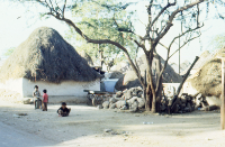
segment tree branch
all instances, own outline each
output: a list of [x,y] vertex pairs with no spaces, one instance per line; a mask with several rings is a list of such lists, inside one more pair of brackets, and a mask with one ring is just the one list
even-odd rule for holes
[[179,48],[170,56],[168,57],[170,58],[174,55],[179,51],[179,49],[183,48],[187,43],[201,36],[201,34],[197,36],[190,39],[186,41],[185,42],[180,48]]
[[152,12],[151,8],[152,10],[153,0],[151,0],[147,8],[148,18],[148,23],[146,29],[146,33],[145,37],[149,37],[149,33],[151,30],[152,17],[152,13],[151,10]]
[[164,12],[164,11],[168,9],[169,7],[174,6],[176,5],[177,1],[176,1],[172,3],[171,3],[168,1],[167,5],[161,9],[161,10],[158,14],[154,19],[151,25],[152,27],[154,24]]
[[126,48],[117,42],[113,41],[109,39],[103,39],[95,40],[97,39],[92,39],[85,35],[72,21],[66,18],[61,18],[57,16],[56,16],[52,13],[51,12],[47,14],[54,16],[56,19],[66,22],[69,26],[73,27],[78,34],[89,43],[98,44],[110,44],[115,46],[121,49],[124,53],[132,67],[134,71],[138,77],[142,85],[143,83],[144,85],[144,81],[143,78],[140,78],[141,76],[138,70],[132,60]]
[[177,9],[178,10],[173,11],[170,17],[169,18],[169,19],[165,28],[162,32],[154,41],[154,46],[156,46],[161,38],[162,38],[166,35],[169,30],[173,25],[172,23],[176,15],[180,12],[188,9],[193,7],[198,4],[203,2],[206,0],[198,0],[192,3]]
[[[118,29],[116,29],[120,32],[125,32],[132,33],[132,34],[137,36],[137,38],[138,36],[140,40],[143,40],[143,37],[139,35],[138,35],[133,31],[131,29],[126,31],[121,30],[119,24],[118,24],[116,19],[115,16],[115,14],[113,18],[113,19]],[[119,29],[120,29],[120,30],[119,31]]]
[[197,26],[197,27],[193,29],[189,29],[181,34],[175,37],[170,44],[168,48],[172,48],[171,47],[175,41],[177,39],[187,34],[188,33],[189,33],[198,29],[204,26],[204,25],[200,26]]
[[159,44],[168,50],[169,48],[165,46],[165,45],[160,42],[159,43]]
[[64,19],[65,7],[66,9],[67,0],[65,0],[64,3],[64,5],[62,11],[62,16]]
[[139,75],[137,75],[140,82],[143,87],[143,89],[146,89],[146,84],[145,86],[144,79],[142,77],[140,69],[136,59],[137,57],[139,47],[137,47],[136,52],[135,59],[134,60],[138,71]]
[[[175,40],[180,37],[184,35],[189,32],[191,32],[199,28],[200,27],[197,27],[191,30],[191,31],[189,30],[174,38],[172,42],[171,42],[169,47],[167,48],[168,52],[167,50],[167,55],[166,60],[162,69],[159,75],[159,77],[161,77],[166,68],[167,65],[170,58],[182,48],[189,42],[199,37],[201,34],[197,36],[187,40],[184,44],[180,47],[170,56],[169,57],[170,53],[171,47]],[[160,82],[160,79],[158,79],[156,83],[158,83],[155,85],[159,85],[156,87],[156,90],[158,90]],[[161,42],[160,45],[162,45]]]
[[156,82],[157,88],[156,86],[156,90],[158,90],[160,86],[160,80],[162,79],[159,79],[163,76],[162,75],[166,68],[169,60],[170,49],[172,48],[168,48],[167,51],[167,55],[166,60],[162,69],[159,75],[159,77]]

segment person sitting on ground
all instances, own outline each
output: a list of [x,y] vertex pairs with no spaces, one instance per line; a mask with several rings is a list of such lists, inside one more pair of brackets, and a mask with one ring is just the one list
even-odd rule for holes
[[67,108],[66,105],[66,103],[64,102],[62,102],[62,106],[57,110],[57,112],[61,118],[62,117],[68,116],[71,110],[71,108]]
[[43,107],[42,111],[47,111],[47,107],[48,99],[47,90],[45,88],[43,91],[44,95],[43,93]]
[[[36,84],[34,88],[35,88],[35,89],[33,93],[34,101],[34,105],[36,110],[36,103],[37,101],[41,101],[40,97],[40,93],[38,89],[38,86]],[[41,105],[41,102],[40,103]]]

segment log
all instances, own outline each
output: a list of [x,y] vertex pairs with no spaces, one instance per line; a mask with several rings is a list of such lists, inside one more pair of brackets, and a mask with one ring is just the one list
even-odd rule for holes
[[185,82],[190,73],[190,72],[198,60],[199,58],[197,55],[194,61],[191,65],[187,72],[184,76],[181,83],[180,84],[177,90],[177,95],[179,96],[181,90],[183,85]]

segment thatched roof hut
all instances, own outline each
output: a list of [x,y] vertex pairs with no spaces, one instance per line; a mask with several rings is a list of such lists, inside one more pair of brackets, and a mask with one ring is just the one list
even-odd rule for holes
[[84,51],[83,51],[81,52],[80,53],[81,57],[83,57],[89,65],[94,65],[92,60],[91,56]]
[[191,74],[195,74],[197,72],[201,69],[203,65],[213,58],[214,55],[209,53],[209,51],[206,51],[202,53],[199,57],[199,59],[193,68],[192,67]]
[[[199,92],[205,94],[203,95],[207,95],[212,96],[210,95],[219,96],[221,93],[221,72],[222,74],[221,67],[221,59],[217,58],[219,56],[225,54],[225,48],[218,50],[214,53],[206,56],[206,57],[202,59],[203,62],[201,62],[198,64],[202,63],[201,67],[199,68],[198,69],[196,73],[190,76],[187,80],[191,85],[194,88]],[[201,56],[200,58],[201,59]]]
[[120,72],[113,72],[111,73],[110,74],[109,80],[110,79],[118,79],[122,77],[124,75]]
[[133,87],[141,86],[141,85],[138,79],[137,78],[136,74],[132,71],[128,71],[121,77],[120,77],[115,86],[115,89],[119,91],[123,91],[123,90],[132,88]]
[[[185,61],[184,62],[180,64],[180,74],[182,75],[186,74],[187,71],[191,65],[191,63],[187,60]],[[176,73],[179,73],[179,65],[176,63],[171,63],[170,65],[174,70]]]
[[92,69],[84,59],[76,52],[74,48],[63,39],[57,31],[51,28],[42,27],[33,31],[29,38],[19,45],[13,53],[7,60],[1,68],[0,73],[0,80],[7,80],[11,78],[15,79],[20,78],[25,78],[31,81],[42,81],[54,83],[59,83],[63,81],[71,81],[84,82],[93,81],[101,77],[100,75]]
[[128,62],[124,61],[120,62],[115,65],[114,65],[110,68],[110,72],[121,72],[122,73],[126,71],[127,70],[131,69],[130,64]]
[[[115,88],[119,91],[124,91],[122,90],[128,89],[132,87],[141,86],[141,85],[138,79],[137,78],[136,74],[132,70],[128,70],[124,75],[124,76],[120,78],[116,84]],[[167,66],[163,74],[163,82],[166,83],[177,83],[181,82],[182,78],[179,74],[176,73],[170,65],[167,65]],[[137,62],[139,65],[141,72],[141,73],[144,78],[144,73],[147,67],[146,59],[144,55],[142,55],[137,61]],[[157,60],[153,59],[152,70],[153,76],[153,80],[155,80],[156,74],[155,76],[156,68],[156,61]],[[161,57],[161,62],[163,65],[165,61]]]

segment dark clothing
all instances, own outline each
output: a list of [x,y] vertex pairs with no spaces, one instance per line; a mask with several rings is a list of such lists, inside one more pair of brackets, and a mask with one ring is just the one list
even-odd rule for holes
[[43,111],[47,111],[47,102],[43,102]]
[[64,108],[64,110],[61,106],[57,111],[58,114],[64,117],[64,116],[68,116],[71,110],[72,109]]

